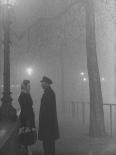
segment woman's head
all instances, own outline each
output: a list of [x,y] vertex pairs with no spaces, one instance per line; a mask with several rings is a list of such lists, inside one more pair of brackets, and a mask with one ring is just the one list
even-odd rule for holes
[[21,85],[21,91],[26,93],[30,93],[30,81],[28,80],[23,80],[22,84]]

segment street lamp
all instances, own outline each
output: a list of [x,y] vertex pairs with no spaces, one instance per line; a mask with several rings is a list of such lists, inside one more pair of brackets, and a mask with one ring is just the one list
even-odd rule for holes
[[34,70],[30,67],[26,68],[26,72],[30,77],[32,75],[33,71]]
[[10,16],[10,11],[13,6],[15,3],[15,1],[13,0],[1,0],[1,5],[2,3],[4,13],[3,16],[4,14],[3,20],[4,36],[4,65],[3,82],[3,96],[1,100],[2,102],[2,106],[0,108],[0,119],[11,120],[16,120],[16,110],[13,108],[12,103],[12,99],[10,89],[10,43],[11,45],[10,36],[10,28],[12,21],[11,23]]

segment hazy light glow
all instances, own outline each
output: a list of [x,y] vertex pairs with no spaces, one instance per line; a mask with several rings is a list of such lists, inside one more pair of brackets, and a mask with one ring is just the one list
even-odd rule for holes
[[34,70],[30,67],[26,69],[27,74],[30,76],[32,75],[33,71]]
[[87,80],[87,78],[83,78],[83,81],[86,82]]
[[3,137],[6,132],[6,130],[5,129],[1,129],[0,132],[0,137]]
[[105,81],[105,78],[103,77],[100,79],[103,81]]
[[1,4],[8,5],[12,6],[10,5],[14,6],[16,4],[16,0],[0,0]]
[[85,73],[83,72],[81,72],[80,75],[84,76]]
[[19,87],[19,85],[17,84],[12,84],[11,87],[14,88]]

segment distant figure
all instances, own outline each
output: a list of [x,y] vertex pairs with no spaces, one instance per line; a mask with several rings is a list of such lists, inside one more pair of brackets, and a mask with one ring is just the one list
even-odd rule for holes
[[44,93],[41,100],[40,110],[39,117],[39,124],[38,139],[42,141],[43,141],[43,147],[45,155],[55,155],[55,139],[56,141],[59,137],[59,133],[58,124],[56,108],[56,99],[55,94],[51,87],[49,86],[52,84],[52,80],[45,76],[44,76],[41,82],[41,85],[44,91]]
[[[35,118],[33,110],[33,103],[32,98],[30,94],[30,81],[28,80],[24,80],[21,85],[21,92],[19,96],[18,101],[20,105],[21,111],[19,117],[20,124],[20,128],[21,130],[24,129],[28,128],[31,129],[35,128]],[[27,145],[24,146],[26,150],[27,151],[28,151],[28,142],[26,142]]]

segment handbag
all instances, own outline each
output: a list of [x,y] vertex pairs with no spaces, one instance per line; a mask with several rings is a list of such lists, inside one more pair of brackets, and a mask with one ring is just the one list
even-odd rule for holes
[[26,127],[20,130],[22,131],[20,132],[18,138],[19,136],[19,143],[23,145],[32,145],[36,143],[37,138],[37,134],[36,129],[32,128],[26,128]]

